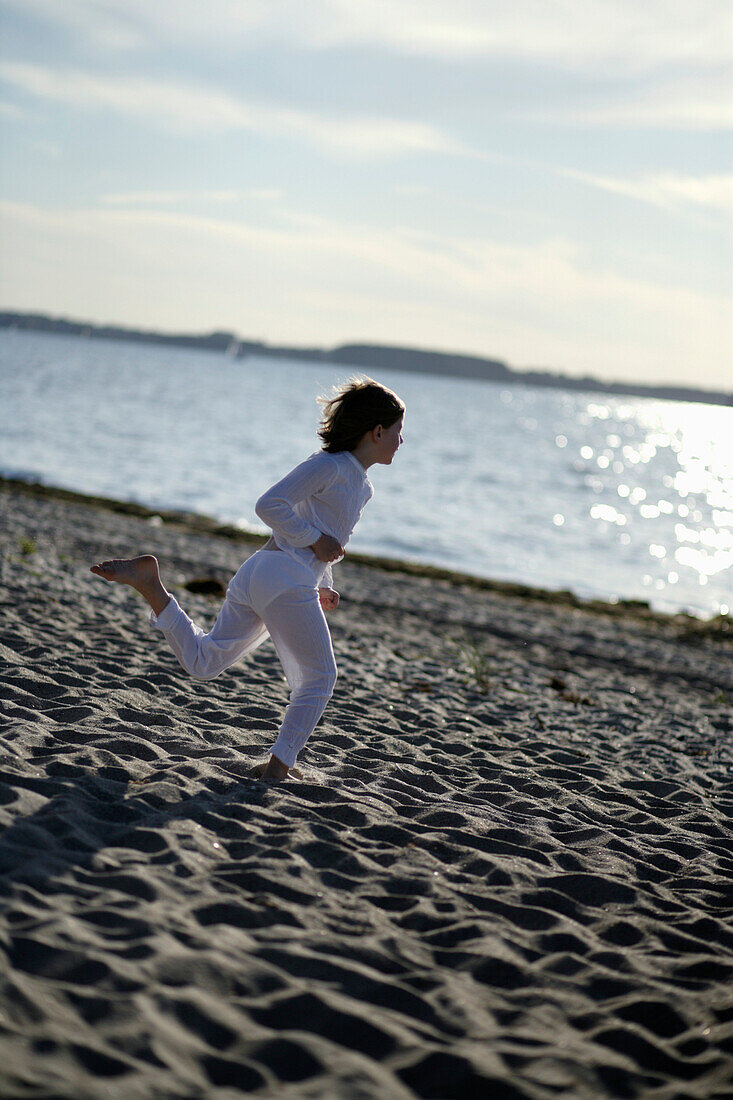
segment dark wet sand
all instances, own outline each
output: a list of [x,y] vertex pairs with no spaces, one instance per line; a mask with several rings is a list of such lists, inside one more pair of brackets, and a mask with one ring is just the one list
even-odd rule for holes
[[189,578],[227,578],[254,547],[175,525],[4,486],[0,493],[0,691],[2,718],[0,888],[0,1097],[69,1100],[231,1100],[236,1096],[390,1098],[723,1098],[733,1085],[733,646],[726,634],[691,634],[684,620],[596,611],[347,562],[336,570],[344,603],[330,619],[341,674],[334,698],[300,761],[305,778],[275,787],[246,778],[272,741],[287,694],[271,646],[210,684],[189,680],[148,624],[139,596],[87,573],[98,558],[152,551],[187,610],[211,623],[218,601],[182,589]]

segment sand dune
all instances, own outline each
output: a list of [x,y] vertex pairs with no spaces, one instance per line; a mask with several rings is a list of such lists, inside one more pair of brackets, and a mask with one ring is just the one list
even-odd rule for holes
[[182,590],[190,577],[228,577],[252,548],[178,527],[6,488],[0,497],[2,768],[0,1078],[2,1098],[149,1100],[239,1096],[378,1098],[700,1098],[729,1096],[733,1087],[733,645],[725,638],[689,637],[681,620],[604,614],[346,563],[337,570],[344,603],[331,620],[341,676],[332,702],[302,757],[303,778],[276,787],[246,777],[271,743],[288,692],[270,645],[213,683],[190,681],[148,622],[138,596],[90,576],[87,566],[101,557],[153,551],[189,612],[210,623],[218,603]]

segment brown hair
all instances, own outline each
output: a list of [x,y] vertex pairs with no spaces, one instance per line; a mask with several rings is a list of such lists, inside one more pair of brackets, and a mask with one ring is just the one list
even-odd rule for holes
[[405,405],[395,393],[367,376],[353,377],[344,385],[336,389],[332,396],[317,399],[323,407],[323,414],[318,434],[323,442],[323,450],[330,453],[354,450],[363,436],[379,425],[387,429],[395,424],[405,412]]

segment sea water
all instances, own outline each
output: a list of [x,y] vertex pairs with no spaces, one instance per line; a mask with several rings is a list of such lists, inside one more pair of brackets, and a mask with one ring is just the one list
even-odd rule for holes
[[[354,551],[433,564],[484,577],[572,591],[582,597],[646,600],[656,609],[710,616],[730,609],[733,556],[733,410],[724,407],[376,370],[372,373],[400,394],[407,403],[404,443],[391,467],[374,466],[368,471],[376,491],[349,545]],[[235,358],[214,352],[5,330],[0,333],[0,470],[2,474],[169,509],[197,512],[262,531],[253,506],[261,492],[318,447],[316,397],[352,374],[352,368],[271,358]]]

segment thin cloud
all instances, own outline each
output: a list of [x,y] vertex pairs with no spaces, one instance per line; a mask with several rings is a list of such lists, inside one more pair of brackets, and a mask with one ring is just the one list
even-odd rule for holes
[[635,179],[600,176],[570,169],[562,169],[561,175],[609,192],[628,197],[670,211],[675,211],[685,206],[704,208],[726,216],[733,216],[733,175],[720,174],[701,177],[683,176],[667,173],[651,173]]
[[490,58],[519,59],[597,73],[599,66],[616,73],[650,66],[707,64],[728,60],[730,45],[730,12],[727,0],[648,0],[641,4],[636,0],[554,0],[515,0],[510,4],[471,0],[312,0],[305,5],[286,0],[210,0],[205,4],[175,0],[74,0],[6,0],[6,4],[33,11],[49,22],[65,25],[97,46],[120,50],[144,50],[154,44],[177,42],[216,43],[221,50],[251,51],[267,44],[283,44],[299,50],[329,50],[349,46],[450,61]]
[[0,104],[0,117],[16,121],[28,121],[32,119],[32,113],[15,104],[3,100]]
[[43,100],[91,110],[103,109],[138,118],[169,131],[215,133],[249,131],[301,141],[332,154],[365,159],[396,156],[414,152],[453,153],[463,152],[462,148],[435,127],[416,121],[356,116],[332,117],[285,107],[253,102],[207,87],[128,76],[104,76],[80,71],[53,69],[22,63],[0,64],[0,77],[19,90]]
[[575,102],[553,109],[528,112],[526,116],[550,123],[570,124],[598,128],[647,128],[698,131],[728,130],[733,124],[733,90],[730,74],[722,69],[714,72],[658,81],[647,87],[620,86],[596,102],[580,106]]
[[[204,65],[212,55],[239,53],[244,59],[256,50],[286,50],[295,55],[323,51],[325,61],[346,49],[369,52],[376,67],[385,53],[408,55],[447,65],[502,62],[510,87],[515,78],[522,89],[536,89],[530,99],[541,106],[503,110],[513,116],[552,124],[610,128],[654,128],[712,132],[733,126],[730,50],[733,31],[728,0],[646,0],[558,0],[550,4],[534,0],[516,0],[511,4],[478,4],[469,0],[315,0],[303,5],[289,0],[208,0],[207,5],[176,0],[4,0],[72,31],[75,40],[91,42],[95,55],[113,52],[153,62],[159,52],[168,58],[195,42]],[[74,72],[61,74],[81,98],[98,84],[99,101],[129,112],[135,108],[128,100],[151,94],[150,107],[170,126],[200,128],[206,110],[215,129],[267,130],[354,157],[390,156],[412,151],[459,151],[446,135],[427,123],[386,118],[343,118],[248,101],[215,89],[126,77],[109,78]],[[551,89],[556,76],[573,81],[572,97],[556,106],[537,88]],[[27,84],[48,84],[38,75],[24,74]]]
[[200,202],[217,204],[235,202],[244,200],[273,201],[282,198],[285,193],[280,189],[258,188],[260,189],[240,190],[168,191],[140,191],[111,193],[100,197],[100,204],[110,206],[167,206]]
[[541,62],[575,70],[598,72],[599,65],[612,72],[665,64],[728,59],[724,30],[729,27],[729,13],[725,0],[703,0],[692,6],[688,0],[613,0],[562,0],[551,4],[543,0],[514,0],[513,4],[452,0],[337,0],[308,6],[310,33],[303,26],[297,29],[314,45],[371,45],[401,53],[450,60],[495,58]]
[[710,298],[682,288],[661,287],[590,268],[582,245],[569,239],[553,238],[534,244],[509,244],[486,237],[472,237],[402,228],[386,230],[294,211],[280,213],[286,224],[273,227],[188,213],[156,210],[58,209],[50,212],[32,204],[0,201],[0,210],[7,218],[47,229],[51,236],[79,235],[99,238],[121,230],[121,242],[138,229],[142,238],[152,232],[180,234],[180,249],[185,252],[194,236],[212,248],[211,257],[219,257],[220,242],[242,246],[244,256],[250,247],[273,249],[278,257],[300,256],[310,264],[315,258],[332,257],[336,274],[346,259],[356,263],[361,271],[371,265],[374,275],[381,278],[388,272],[406,277],[412,285],[433,288],[453,298],[472,293],[480,304],[487,294],[500,297],[515,292],[550,304],[598,301],[610,296],[626,304],[645,302],[666,309],[670,294],[680,303],[703,305]]

